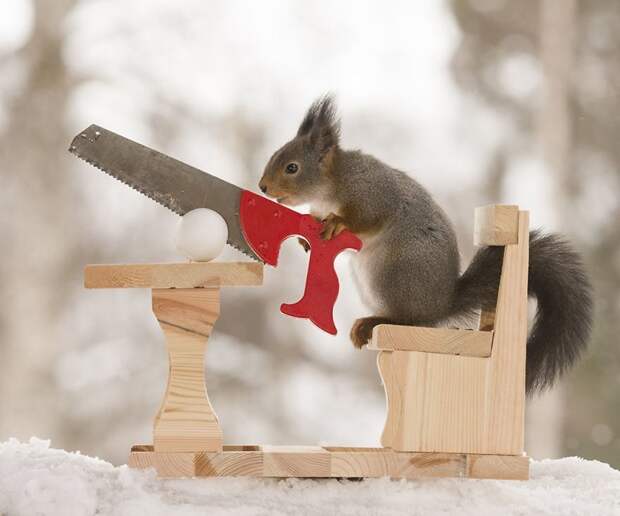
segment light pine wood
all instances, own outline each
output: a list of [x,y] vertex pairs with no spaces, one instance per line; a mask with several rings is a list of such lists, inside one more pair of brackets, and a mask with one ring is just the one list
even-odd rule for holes
[[375,327],[373,331],[372,341],[368,348],[372,350],[396,350],[417,351],[467,356],[489,357],[491,353],[493,333],[486,331],[462,330],[455,329],[418,327],[382,324]]
[[392,447],[394,442],[394,437],[397,431],[401,427],[400,419],[404,412],[402,404],[402,394],[400,389],[391,387],[399,384],[394,369],[393,360],[394,352],[379,352],[377,358],[377,366],[385,388],[387,413],[386,411],[386,419],[380,442],[385,447]]
[[398,339],[397,333],[386,332],[377,336],[378,347],[383,348],[378,357],[378,364],[386,392],[388,411],[381,444],[399,451],[460,453],[522,456],[523,450],[525,383],[525,358],[527,331],[527,281],[529,238],[528,212],[518,212],[518,243],[507,245],[505,249],[494,323],[490,322],[492,314],[484,315],[483,324],[495,326],[490,357],[456,356],[440,353],[396,350],[388,351],[402,346],[385,340]]
[[469,478],[480,478],[478,479],[493,478],[511,480],[527,480],[529,477],[529,459],[524,456],[502,455],[467,455],[467,459],[465,476]]
[[330,476],[340,478],[357,478],[361,477],[372,478],[387,476],[397,476],[397,472],[402,471],[402,462],[392,450],[385,448],[369,448],[339,447],[328,447],[330,454]]
[[428,477],[450,477],[506,479],[525,480],[529,474],[529,459],[524,456],[506,456],[436,453],[396,452],[388,448],[377,448],[294,446],[225,446],[221,452],[173,453],[159,453],[154,451],[152,446],[134,446],[130,455],[129,466],[135,468],[154,468],[160,477],[168,478],[189,477],[220,477],[224,476],[251,477],[273,477],[280,478],[293,477],[316,478],[374,478],[385,477],[412,479]]
[[392,375],[383,378],[388,402],[386,425],[381,444],[402,451],[469,453],[491,453],[487,448],[482,422],[484,418],[485,373],[488,359],[476,357],[461,357],[442,354],[396,351],[383,353],[391,356],[383,360],[389,360]]
[[464,477],[467,456],[463,454],[429,453],[395,453],[397,460],[397,468],[393,477],[400,478],[444,477]]
[[518,245],[510,245],[505,248],[496,312],[495,327],[495,345],[490,361],[487,376],[490,386],[485,406],[489,417],[485,418],[485,432],[488,436],[489,449],[498,454],[522,454],[524,449],[525,374],[528,308],[529,221],[529,213],[522,210],[519,214],[519,226]]
[[260,446],[263,453],[263,476],[276,477],[330,477],[330,459],[329,452],[318,446]]
[[483,427],[477,423],[482,420],[484,408],[469,401],[472,396],[477,400],[484,398],[486,365],[484,359],[473,357],[462,357],[462,361],[450,355],[401,351],[389,352],[380,352],[378,359],[379,370],[385,386],[387,402],[387,414],[380,444],[401,451],[488,453],[484,445]]
[[220,305],[218,288],[204,288],[202,289],[153,289],[152,294],[152,303],[153,311],[165,335],[170,364],[168,384],[162,403],[154,423],[154,444],[156,452],[178,452],[221,451],[223,441],[222,432],[216,415],[209,401],[206,388],[204,372],[204,359],[208,337],[219,315]]
[[489,205],[482,207],[476,208],[475,212],[474,233],[474,245],[478,246],[487,245],[500,246],[512,244],[516,244],[518,237],[518,206],[514,205]]
[[84,284],[86,288],[194,288],[228,286],[252,286],[261,285],[263,280],[263,264],[252,262],[189,262],[185,263],[141,264],[87,265],[84,274]]
[[160,453],[155,453],[152,446],[134,446],[129,456],[128,465],[131,468],[141,469],[154,468],[159,476],[163,478],[174,478],[193,477],[197,476],[196,458],[200,458],[198,454],[190,452]]
[[235,477],[239,476],[256,477],[264,477],[264,454],[259,450],[226,450],[226,446],[222,453],[211,453],[205,452],[197,454],[195,462],[196,467],[194,476],[201,477]]

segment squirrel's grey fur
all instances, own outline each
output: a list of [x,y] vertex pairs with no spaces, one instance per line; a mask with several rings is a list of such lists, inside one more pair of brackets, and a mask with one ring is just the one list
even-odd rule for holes
[[[424,188],[411,177],[362,152],[344,150],[339,147],[340,126],[333,100],[328,96],[319,99],[310,108],[300,126],[296,137],[274,153],[266,167],[260,185],[263,191],[289,204],[310,203],[314,215],[326,219],[329,226],[340,229],[347,227],[362,239],[364,246],[354,261],[363,297],[377,316],[359,320],[351,331],[354,341],[368,338],[373,326],[382,322],[433,327],[448,319],[471,315],[482,307],[495,307],[502,260],[502,247],[484,247],[479,250],[464,273],[460,275],[459,254],[454,229],[446,215]],[[529,393],[549,387],[582,354],[588,343],[592,317],[591,287],[579,256],[563,238],[533,230],[530,234],[529,294],[538,300],[537,314],[527,342],[527,389]],[[296,173],[287,173],[286,166],[292,163],[297,165]]]

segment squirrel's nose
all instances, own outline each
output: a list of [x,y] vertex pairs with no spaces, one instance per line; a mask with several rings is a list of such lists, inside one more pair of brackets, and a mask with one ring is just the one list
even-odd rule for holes
[[264,193],[267,193],[267,186],[260,184],[262,185],[259,185],[260,190]]

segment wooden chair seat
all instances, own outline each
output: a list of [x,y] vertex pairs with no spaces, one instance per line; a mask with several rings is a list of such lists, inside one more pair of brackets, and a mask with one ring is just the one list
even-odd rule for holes
[[379,351],[383,350],[394,351],[413,351],[466,356],[489,357],[491,353],[493,337],[493,331],[464,330],[460,329],[421,327],[382,324],[375,327],[369,349]]

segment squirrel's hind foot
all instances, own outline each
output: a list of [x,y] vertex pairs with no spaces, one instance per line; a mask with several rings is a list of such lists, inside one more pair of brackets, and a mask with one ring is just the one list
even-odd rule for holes
[[380,324],[390,324],[394,322],[384,317],[374,316],[357,319],[353,325],[350,334],[351,341],[356,348],[360,349],[370,341],[374,327]]

